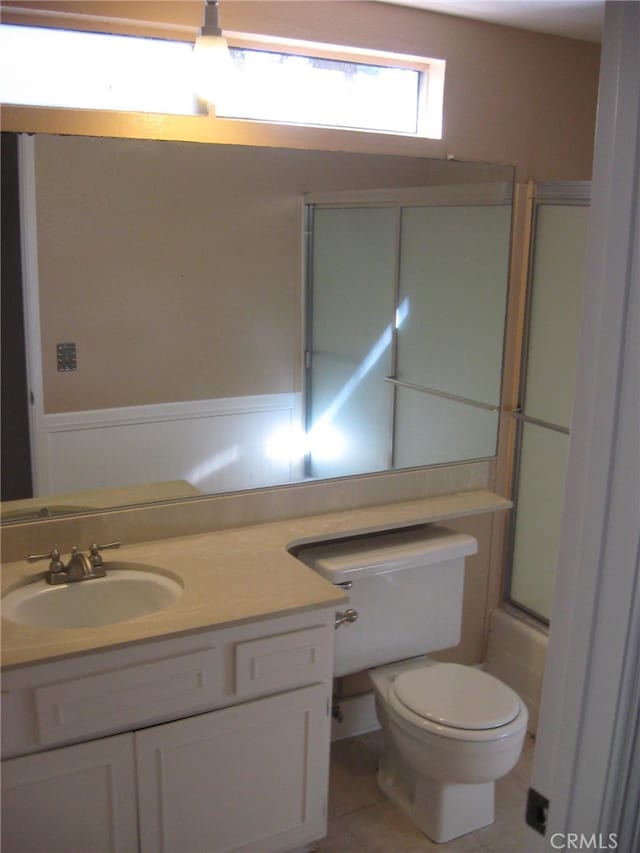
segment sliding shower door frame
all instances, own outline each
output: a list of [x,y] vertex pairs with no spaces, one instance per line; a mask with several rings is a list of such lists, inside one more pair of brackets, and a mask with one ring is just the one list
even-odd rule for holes
[[528,249],[524,319],[521,349],[517,404],[512,413],[515,435],[513,449],[511,496],[513,503],[508,529],[503,580],[503,602],[535,622],[545,627],[549,627],[549,619],[512,597],[511,591],[513,578],[517,523],[518,497],[521,480],[522,455],[524,431],[527,424],[569,436],[571,429],[563,425],[528,415],[525,410],[527,376],[529,365],[529,349],[531,334],[533,286],[535,271],[536,231],[540,206],[586,207],[590,206],[591,182],[585,181],[533,183],[528,187],[532,201],[530,213],[526,226],[529,233],[525,236]]

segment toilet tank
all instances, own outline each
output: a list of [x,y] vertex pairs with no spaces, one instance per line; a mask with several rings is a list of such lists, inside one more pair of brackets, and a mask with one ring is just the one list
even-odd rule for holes
[[349,585],[350,606],[358,612],[357,622],[343,624],[336,632],[335,675],[340,676],[368,669],[372,667],[454,646],[460,639],[464,578],[464,562],[466,557],[477,552],[476,538],[435,524],[431,524],[380,533],[375,533],[300,547],[296,552],[298,559],[336,585]]

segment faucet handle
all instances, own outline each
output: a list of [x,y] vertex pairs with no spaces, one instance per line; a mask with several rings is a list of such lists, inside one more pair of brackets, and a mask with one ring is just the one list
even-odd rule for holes
[[94,543],[91,544],[89,549],[90,553],[90,558],[91,564],[95,567],[101,566],[103,562],[100,552],[101,550],[119,548],[121,543],[118,541],[100,545]]
[[49,572],[53,573],[57,573],[65,570],[64,563],[60,560],[60,554],[59,550],[54,548],[49,553],[40,555],[28,555],[26,560],[30,563],[43,560],[50,560]]

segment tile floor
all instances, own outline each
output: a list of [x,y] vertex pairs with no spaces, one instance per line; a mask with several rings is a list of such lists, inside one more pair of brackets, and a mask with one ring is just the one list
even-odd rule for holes
[[328,836],[317,846],[320,853],[421,853],[425,851],[439,851],[443,853],[527,853],[526,830],[524,823],[524,809],[533,755],[533,739],[528,736],[520,760],[513,771],[496,783],[496,820],[492,825],[445,844],[435,844],[418,831],[396,806],[388,802],[378,790],[375,775],[382,744],[380,731],[332,743],[329,806]]

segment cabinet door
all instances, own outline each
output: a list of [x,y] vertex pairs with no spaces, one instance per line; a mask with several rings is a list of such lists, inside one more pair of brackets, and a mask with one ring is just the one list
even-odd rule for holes
[[141,850],[145,853],[173,853],[240,850],[275,851],[322,837],[325,833],[330,724],[326,686],[316,685],[141,731],[136,734]]
[[96,853],[106,851],[129,853],[138,850],[133,735],[127,734],[5,761],[2,765],[2,853],[44,853]]

